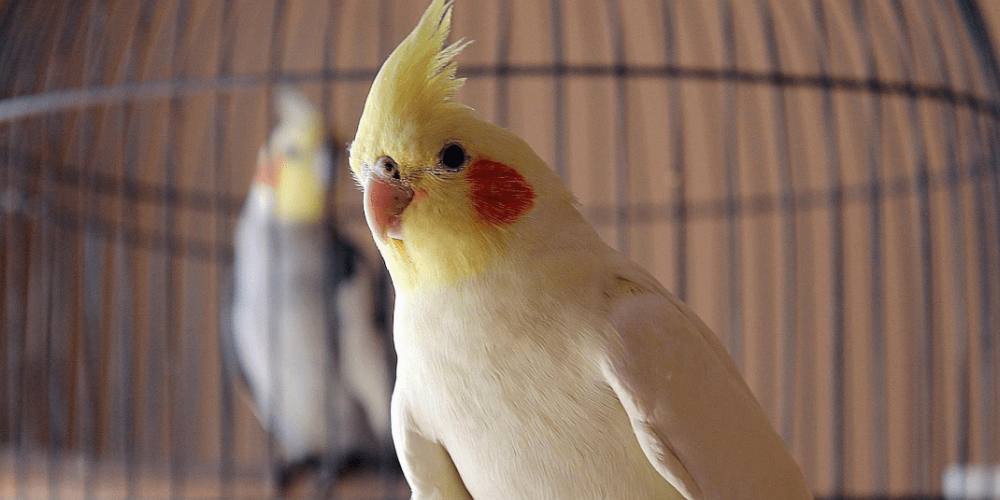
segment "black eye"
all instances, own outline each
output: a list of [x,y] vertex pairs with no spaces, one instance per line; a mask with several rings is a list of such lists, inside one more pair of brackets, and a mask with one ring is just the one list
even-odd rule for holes
[[447,169],[451,171],[458,171],[463,168],[467,160],[467,156],[465,150],[458,144],[452,143],[445,146],[440,153],[440,160],[442,165]]

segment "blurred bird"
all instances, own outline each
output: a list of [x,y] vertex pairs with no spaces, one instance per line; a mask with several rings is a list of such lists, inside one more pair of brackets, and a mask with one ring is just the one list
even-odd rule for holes
[[234,286],[232,316],[232,337],[224,340],[227,365],[245,381],[253,398],[257,417],[280,447],[279,463],[275,464],[279,487],[283,492],[301,474],[317,467],[328,481],[352,468],[379,464],[381,451],[391,446],[389,414],[392,356],[387,347],[389,286],[386,272],[365,260],[363,254],[331,225],[325,213],[331,175],[331,150],[324,142],[321,116],[309,101],[291,89],[282,89],[275,98],[279,121],[266,144],[260,149],[256,174],[236,229],[234,249]]
[[470,107],[450,101],[462,84],[452,60],[465,43],[443,46],[450,29],[451,2],[433,0],[417,26],[384,63],[373,83],[349,154],[352,170],[362,187],[366,218],[395,286],[394,340],[399,361],[392,405],[393,439],[414,499],[808,499],[812,497],[800,471],[718,339],[696,315],[639,266],[603,243],[579,212],[572,194],[527,144],[511,132],[480,119]]

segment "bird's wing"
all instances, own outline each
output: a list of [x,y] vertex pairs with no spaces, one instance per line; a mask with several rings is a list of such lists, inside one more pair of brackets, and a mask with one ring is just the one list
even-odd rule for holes
[[362,405],[374,433],[386,446],[390,440],[389,401],[392,390],[394,361],[391,351],[391,335],[380,315],[391,306],[378,295],[377,282],[383,275],[364,256],[362,252],[344,235],[331,228],[331,237],[327,255],[328,277],[326,282],[329,289],[328,316],[331,345],[337,347],[336,357],[340,372],[352,394]]
[[325,280],[329,297],[328,306],[335,312],[329,316],[334,319],[337,314],[339,288],[359,277],[363,277],[368,286],[357,291],[366,295],[364,302],[370,305],[364,314],[370,314],[373,327],[378,336],[380,343],[386,346],[385,355],[391,365],[395,365],[395,354],[392,349],[391,318],[393,307],[393,293],[391,279],[385,266],[380,262],[372,262],[356,244],[346,235],[337,231],[335,224],[329,222],[327,230],[329,235],[326,255],[327,267]]
[[645,293],[621,298],[612,310],[610,321],[617,334],[608,344],[602,366],[603,374],[626,410],[640,445],[653,466],[687,499],[807,499],[812,498],[797,466],[717,338],[685,305],[672,296],[653,293]]
[[220,306],[219,315],[220,353],[224,372],[227,380],[232,382],[239,381],[249,388],[250,385],[236,350],[234,334],[233,307],[234,300],[233,281],[232,272],[222,273],[219,294]]

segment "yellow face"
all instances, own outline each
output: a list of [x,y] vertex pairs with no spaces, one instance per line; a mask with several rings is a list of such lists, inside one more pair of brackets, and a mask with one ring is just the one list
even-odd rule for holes
[[326,187],[316,175],[311,165],[297,160],[283,159],[277,172],[276,205],[275,203],[276,215],[279,220],[293,222],[315,222],[321,220],[325,209]]
[[258,170],[254,183],[268,186],[274,190],[275,195],[274,216],[277,221],[288,223],[316,223],[323,217],[330,178],[330,153],[323,142],[321,117],[313,105],[302,95],[289,88],[282,88],[276,96],[276,104],[279,120],[266,145],[262,146],[258,158]]
[[478,118],[472,109],[451,100],[464,81],[455,77],[456,68],[452,60],[465,44],[461,41],[445,46],[450,27],[451,3],[444,0],[433,0],[416,27],[388,57],[372,84],[350,153],[351,169],[364,190],[364,210],[373,236],[399,289],[449,284],[480,273],[497,264],[508,251],[514,234],[544,240],[545,236],[528,231],[526,224],[540,218],[536,205],[541,198],[571,208],[572,198],[555,176],[525,142],[507,130]]
[[[495,139],[510,133],[475,118],[466,108],[470,121],[461,126],[437,135],[440,145],[433,154],[416,159],[406,149],[386,148],[366,154],[358,163],[357,174],[364,191],[364,206],[367,222],[398,286],[411,290],[419,284],[444,285],[483,272],[505,252],[514,226],[533,209],[536,195],[532,185],[512,163],[510,155],[482,144],[503,144]],[[409,144],[434,141],[425,140],[403,142]],[[361,155],[352,149],[352,158]]]

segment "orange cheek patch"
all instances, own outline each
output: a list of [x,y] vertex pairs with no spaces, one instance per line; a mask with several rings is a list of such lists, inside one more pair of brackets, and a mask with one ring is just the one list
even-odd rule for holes
[[468,167],[466,180],[470,183],[472,203],[478,217],[481,221],[498,225],[513,223],[533,207],[536,195],[531,185],[514,169],[503,164],[487,160],[478,160]]
[[254,178],[254,182],[258,184],[265,184],[275,188],[277,184],[277,174],[278,168],[281,158],[279,158],[259,166]]

